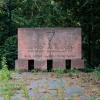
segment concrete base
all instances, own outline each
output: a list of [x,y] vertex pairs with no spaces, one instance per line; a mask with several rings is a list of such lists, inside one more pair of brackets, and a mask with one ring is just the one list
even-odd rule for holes
[[47,60],[34,60],[34,69],[47,70]]
[[[16,61],[15,59],[15,68],[18,68],[19,71],[28,71],[28,66],[29,68],[28,64],[28,60],[21,59],[17,59]],[[34,69],[35,69],[38,70],[36,69],[43,70],[47,70],[47,60],[34,60]],[[82,69],[84,68],[84,60],[80,59],[75,59],[71,60],[71,67],[70,65],[71,69],[75,68]],[[66,60],[62,60],[56,59],[57,60],[53,60],[53,65],[52,65],[54,70],[59,68],[59,67],[64,70],[65,68],[66,70]]]
[[82,69],[84,68],[84,60],[80,59],[75,59],[71,60],[71,69],[75,68]]
[[65,69],[66,68],[66,64],[65,60],[61,60],[60,58],[60,60],[56,59],[57,60],[53,60],[53,68],[54,70],[59,68],[60,66],[61,69]]
[[18,59],[16,60],[15,61],[15,68],[18,68],[19,71],[28,71],[28,60]]

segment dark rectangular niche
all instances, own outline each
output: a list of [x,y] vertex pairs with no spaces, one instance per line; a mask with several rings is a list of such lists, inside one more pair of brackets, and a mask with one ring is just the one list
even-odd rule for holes
[[66,60],[66,69],[71,69],[71,60]]
[[34,68],[34,60],[28,60],[28,71],[32,71]]
[[47,60],[47,70],[50,71],[52,70],[53,66],[53,60]]

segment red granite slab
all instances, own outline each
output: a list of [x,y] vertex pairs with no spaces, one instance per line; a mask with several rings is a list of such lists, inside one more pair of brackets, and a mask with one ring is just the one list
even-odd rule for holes
[[77,59],[81,58],[81,28],[19,28],[18,31],[18,59],[33,59],[37,60],[38,59],[43,59],[41,60],[46,59],[74,59],[78,58]]

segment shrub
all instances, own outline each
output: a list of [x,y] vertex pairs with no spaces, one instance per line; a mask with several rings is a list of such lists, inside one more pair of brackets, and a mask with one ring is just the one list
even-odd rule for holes
[[0,71],[0,80],[10,79],[11,75],[10,76],[10,72],[7,67],[7,66],[6,62],[7,64],[6,59],[7,58],[3,57],[1,62],[2,68]]
[[5,57],[7,61],[8,69],[14,69],[15,63],[14,65],[15,60],[17,57],[17,36],[15,35],[16,36],[12,36],[7,39],[4,44],[1,48],[1,55],[0,56],[2,57],[0,58]]

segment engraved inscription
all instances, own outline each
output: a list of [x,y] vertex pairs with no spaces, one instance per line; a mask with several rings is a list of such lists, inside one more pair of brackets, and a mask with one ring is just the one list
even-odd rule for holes
[[[19,40],[18,40],[20,44],[18,44],[20,53],[19,54],[19,58],[28,59],[68,59],[77,58],[81,58],[81,35],[80,30],[78,33],[78,29],[75,28],[71,29],[71,33],[70,30],[66,28],[66,29],[57,28],[57,29],[48,28],[47,30],[45,29],[41,29],[42,28],[38,29],[30,29],[32,30],[27,29],[23,31],[23,29],[20,31],[23,33],[19,34]],[[29,35],[30,34],[32,35]]]
[[52,49],[51,42],[55,34],[55,32],[53,31],[51,32],[45,32],[47,33],[48,43],[48,49]]

